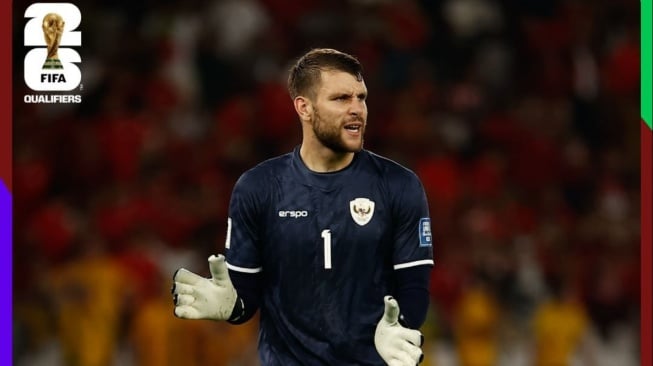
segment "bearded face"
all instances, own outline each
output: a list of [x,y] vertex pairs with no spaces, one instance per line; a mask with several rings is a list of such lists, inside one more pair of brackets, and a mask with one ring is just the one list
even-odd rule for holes
[[331,71],[322,73],[322,80],[314,99],[310,122],[314,136],[322,145],[337,153],[359,152],[363,147],[364,133],[366,128],[367,112],[366,100],[367,92],[364,82],[345,72]]
[[341,121],[324,119],[318,108],[314,108],[312,123],[313,131],[316,138],[320,141],[322,145],[337,153],[358,152],[363,148],[365,127],[366,123],[361,116],[355,116]]

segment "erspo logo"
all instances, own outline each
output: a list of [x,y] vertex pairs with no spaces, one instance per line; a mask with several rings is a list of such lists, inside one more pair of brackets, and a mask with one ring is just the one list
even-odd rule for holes
[[[79,53],[71,47],[81,47],[81,31],[76,30],[81,22],[81,13],[76,5],[69,3],[33,3],[25,11],[24,16],[29,19],[24,27],[24,45],[31,48],[26,54],[24,60],[24,79],[27,86],[34,91],[70,91],[81,85],[81,72],[78,64],[82,62]],[[37,103],[41,102],[48,103],[81,103],[81,95],[55,95],[25,95],[25,102]]]

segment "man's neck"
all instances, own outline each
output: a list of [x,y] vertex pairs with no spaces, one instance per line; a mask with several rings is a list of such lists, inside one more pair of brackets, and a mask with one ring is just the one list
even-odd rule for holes
[[347,167],[352,161],[354,156],[354,152],[338,153],[322,145],[316,146],[310,146],[304,141],[300,148],[300,157],[309,170],[319,173],[324,173],[338,171]]

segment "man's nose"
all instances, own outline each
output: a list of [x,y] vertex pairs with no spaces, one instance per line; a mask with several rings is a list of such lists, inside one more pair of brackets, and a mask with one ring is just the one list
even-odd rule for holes
[[357,99],[356,100],[355,98],[350,106],[349,114],[354,115],[361,116],[365,110],[366,108],[365,102]]

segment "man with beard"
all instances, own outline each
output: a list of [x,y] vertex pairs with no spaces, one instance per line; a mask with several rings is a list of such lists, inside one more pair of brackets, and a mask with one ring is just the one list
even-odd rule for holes
[[212,278],[204,278],[184,269],[175,272],[173,290],[176,317],[190,319],[226,320],[234,325],[246,322],[260,307],[259,356],[263,365],[381,365],[415,365],[422,360],[422,334],[417,330],[424,322],[429,302],[428,281],[433,262],[431,227],[426,197],[421,183],[414,173],[390,160],[363,149],[363,138],[367,121],[366,90],[360,63],[353,56],[331,49],[313,49],[301,57],[291,69],[288,83],[290,95],[302,126],[302,144],[291,152],[264,162],[243,174],[235,185],[230,202],[225,255],[211,256],[209,262]]

